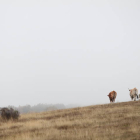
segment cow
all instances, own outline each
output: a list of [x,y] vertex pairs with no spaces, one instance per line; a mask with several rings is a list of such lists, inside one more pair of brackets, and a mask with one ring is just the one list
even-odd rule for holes
[[139,98],[138,95],[138,89],[136,88],[132,88],[134,89],[129,89],[130,93],[131,100],[133,101],[133,98],[135,102],[137,97],[137,100]]
[[117,92],[116,91],[112,91],[108,94],[110,95],[106,95],[109,96],[110,102],[115,102],[115,99],[117,95]]

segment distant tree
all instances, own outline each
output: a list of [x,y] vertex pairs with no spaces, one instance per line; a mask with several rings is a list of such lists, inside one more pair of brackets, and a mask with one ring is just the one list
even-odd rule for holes
[[57,110],[57,107],[55,106],[50,106],[48,107],[47,107],[45,111],[50,111]]
[[13,108],[14,110],[18,110],[21,114],[33,112],[42,112],[46,111],[55,110],[63,109],[76,107],[78,105],[69,105],[65,106],[64,104],[43,104],[39,103],[39,104],[32,106],[28,105],[16,107],[12,106],[8,106],[8,108]]
[[29,105],[25,105],[27,106],[20,106],[16,109],[18,110],[22,113],[27,113],[31,112],[31,106]]

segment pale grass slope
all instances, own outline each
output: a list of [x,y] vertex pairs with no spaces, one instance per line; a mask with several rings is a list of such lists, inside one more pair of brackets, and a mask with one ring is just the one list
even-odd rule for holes
[[140,101],[130,101],[132,102],[116,103],[101,105],[91,106],[80,108],[71,109],[54,111],[39,113],[26,114],[21,116],[19,120],[15,122],[13,121],[3,122],[0,119],[0,140],[140,140]]

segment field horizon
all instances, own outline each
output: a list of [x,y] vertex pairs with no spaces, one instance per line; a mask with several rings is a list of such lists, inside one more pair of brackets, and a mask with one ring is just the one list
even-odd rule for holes
[[16,121],[10,120],[6,122],[0,118],[0,140],[86,140],[139,140],[140,138],[140,131],[139,133],[140,127],[140,101],[128,101],[130,102],[113,103],[97,105],[93,105],[89,106],[75,108],[43,112],[39,113],[35,113],[21,114],[19,120]]

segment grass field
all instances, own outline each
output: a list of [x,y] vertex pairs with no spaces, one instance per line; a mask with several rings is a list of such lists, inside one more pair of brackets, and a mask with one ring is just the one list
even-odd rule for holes
[[130,101],[132,102],[115,103],[102,105],[98,105],[78,108],[54,111],[39,113],[24,114],[20,116],[19,120],[14,122],[14,121],[3,122],[0,119],[0,140],[140,140],[140,101]]

